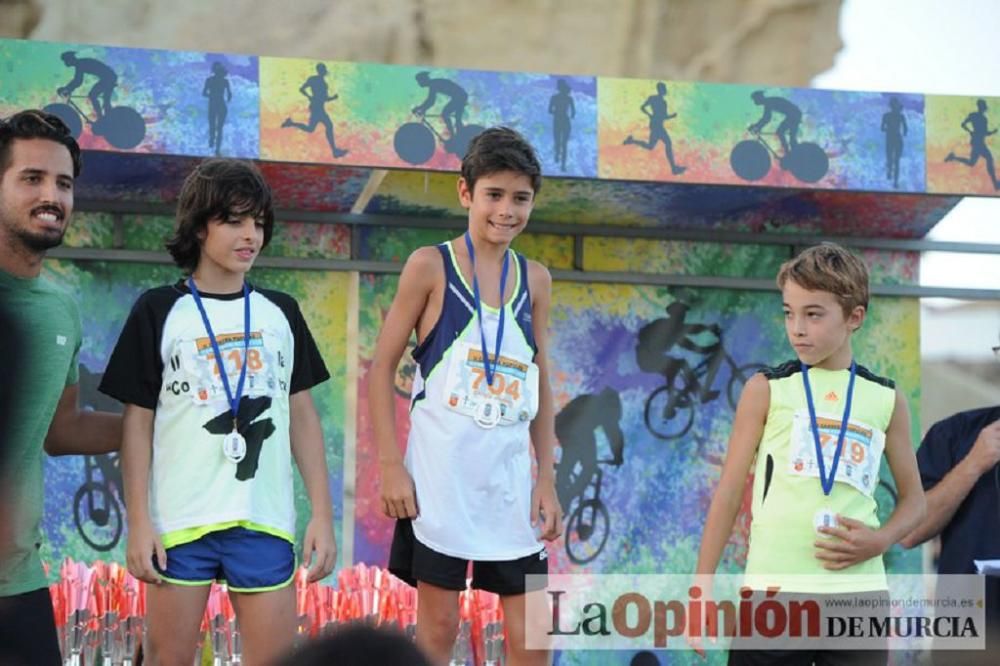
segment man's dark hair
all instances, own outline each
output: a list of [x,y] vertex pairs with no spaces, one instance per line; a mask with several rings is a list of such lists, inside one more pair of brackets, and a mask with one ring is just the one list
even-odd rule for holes
[[0,121],[0,177],[9,166],[12,143],[16,140],[45,139],[59,143],[68,149],[72,160],[74,177],[79,176],[82,168],[81,149],[67,126],[58,116],[34,109],[21,111]]
[[461,166],[461,175],[467,183],[470,193],[474,192],[475,183],[479,178],[502,171],[510,171],[526,176],[530,179],[533,192],[537,195],[542,183],[542,175],[540,163],[533,148],[524,137],[514,130],[507,127],[495,127],[483,131],[471,141]]
[[187,177],[182,186],[177,206],[175,234],[165,245],[177,266],[187,273],[193,272],[197,266],[201,255],[201,242],[198,235],[211,219],[225,219],[249,215],[261,220],[264,228],[263,248],[268,245],[273,231],[274,215],[271,191],[257,167],[250,162],[232,159],[210,159],[201,163]]

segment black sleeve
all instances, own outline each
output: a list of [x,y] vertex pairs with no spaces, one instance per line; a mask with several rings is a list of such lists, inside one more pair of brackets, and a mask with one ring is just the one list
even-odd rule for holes
[[162,382],[163,364],[160,352],[160,340],[166,313],[173,301],[165,302],[160,288],[144,293],[133,306],[109,360],[99,387],[101,392],[126,404],[132,404],[155,410]]
[[935,423],[927,432],[917,452],[916,457],[922,484],[925,491],[933,487],[953,468],[956,463],[954,452],[957,445],[956,439],[961,435],[954,425],[954,417]]
[[294,341],[294,353],[293,366],[289,393],[294,394],[300,391],[309,389],[327,380],[330,376],[313,337],[297,303],[294,303],[289,321]]

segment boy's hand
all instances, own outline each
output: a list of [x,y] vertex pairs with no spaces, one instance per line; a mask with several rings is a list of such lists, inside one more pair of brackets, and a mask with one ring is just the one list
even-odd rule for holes
[[553,479],[540,477],[532,490],[531,507],[531,524],[536,525],[542,518],[541,539],[548,541],[553,541],[562,535],[562,527],[563,513],[559,503]]
[[313,515],[307,526],[303,546],[303,557],[309,568],[308,572],[307,581],[311,583],[322,579],[331,573],[335,565],[337,549],[330,518]]
[[416,501],[414,484],[412,478],[402,462],[384,464],[381,468],[381,495],[384,514],[388,517],[400,519],[417,517],[418,509]]
[[[717,643],[717,638],[709,635],[709,624],[705,624],[702,628],[706,635],[695,635],[692,629],[691,622],[685,635],[686,642],[690,648],[704,660],[706,656],[706,641]],[[692,582],[692,586],[697,588],[702,592],[700,597],[703,607],[712,600],[713,584],[711,575],[696,574]],[[718,618],[706,617],[707,622],[718,624]],[[716,633],[721,633],[718,627]]]
[[128,571],[136,578],[147,583],[156,584],[162,583],[162,579],[153,564],[153,556],[161,569],[165,569],[167,565],[167,556],[161,540],[148,519],[129,526],[127,542],[126,559]]
[[814,544],[817,549],[816,556],[827,570],[840,570],[881,555],[886,551],[891,544],[887,544],[883,535],[878,531],[857,520],[838,515],[837,519],[840,527],[821,527],[818,532],[835,538],[817,540]]

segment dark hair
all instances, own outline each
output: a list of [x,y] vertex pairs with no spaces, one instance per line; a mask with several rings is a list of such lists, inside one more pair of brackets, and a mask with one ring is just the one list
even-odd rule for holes
[[503,126],[487,129],[471,140],[461,166],[461,176],[466,181],[470,193],[474,191],[475,182],[482,177],[502,171],[511,171],[526,176],[530,179],[533,192],[537,194],[541,187],[542,181],[541,166],[533,148],[524,137],[514,130]]
[[227,219],[233,216],[249,215],[262,220],[264,228],[263,248],[268,245],[273,232],[274,216],[271,191],[257,167],[250,162],[232,159],[209,159],[198,165],[187,177],[182,186],[177,206],[175,234],[165,245],[177,266],[189,274],[197,267],[201,254],[201,242],[197,236],[210,219]]
[[278,662],[279,666],[325,666],[332,663],[341,666],[430,666],[431,662],[413,643],[397,630],[363,625],[349,625],[336,629],[329,635],[307,642],[284,659]]
[[81,149],[67,126],[58,116],[38,110],[31,109],[21,111],[0,122],[0,176],[4,173],[9,165],[11,147],[15,139],[44,139],[53,141],[66,147],[69,151],[72,160],[74,177],[79,176],[82,168]]

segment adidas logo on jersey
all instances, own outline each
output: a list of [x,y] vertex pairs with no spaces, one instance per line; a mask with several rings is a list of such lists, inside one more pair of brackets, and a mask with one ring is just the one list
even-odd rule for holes
[[834,391],[830,391],[824,396],[824,400],[829,401],[835,401],[839,400],[837,395]]

